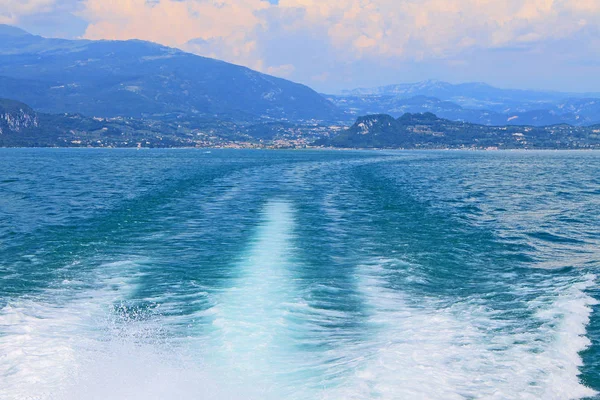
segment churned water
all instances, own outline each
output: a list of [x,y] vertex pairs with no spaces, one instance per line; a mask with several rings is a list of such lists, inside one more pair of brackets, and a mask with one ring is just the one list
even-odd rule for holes
[[344,152],[185,150],[4,149],[0,151],[0,399],[134,399],[593,399],[600,388],[600,295],[597,284],[600,265],[600,152]]

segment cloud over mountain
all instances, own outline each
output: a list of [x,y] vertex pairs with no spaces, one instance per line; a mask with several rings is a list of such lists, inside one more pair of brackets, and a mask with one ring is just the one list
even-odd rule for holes
[[[241,64],[266,72],[270,71],[305,81],[328,74],[350,81],[365,70],[365,63],[388,68],[419,63],[437,66],[432,69],[443,74],[442,68],[461,69],[473,64],[476,52],[505,51],[515,59],[521,59],[516,52],[549,61],[557,43],[570,51],[557,61],[566,64],[595,62],[586,53],[600,49],[600,0],[429,0],[229,0],[70,0],[72,13],[88,23],[83,36],[92,39],[144,39]],[[65,2],[50,0],[6,0],[0,7],[0,21],[15,23],[23,16],[64,6]],[[305,61],[319,54],[319,63]],[[333,65],[339,69],[336,74]]]

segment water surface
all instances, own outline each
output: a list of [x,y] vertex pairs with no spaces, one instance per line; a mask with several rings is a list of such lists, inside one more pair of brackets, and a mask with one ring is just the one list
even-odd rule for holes
[[0,399],[409,399],[564,399],[593,397],[600,388],[600,320],[597,281],[600,251],[600,152],[351,152],[180,150],[0,149]]

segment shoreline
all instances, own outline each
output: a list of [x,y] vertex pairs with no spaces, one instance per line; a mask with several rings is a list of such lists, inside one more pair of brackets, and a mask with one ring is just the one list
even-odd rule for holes
[[104,147],[89,146],[87,147],[79,146],[58,146],[54,147],[48,146],[16,146],[4,147],[0,146],[0,150],[19,149],[50,149],[54,150],[59,149],[103,150],[128,150],[137,151],[142,150],[146,151],[151,150],[197,150],[201,151],[214,150],[229,150],[238,151],[243,150],[266,151],[375,151],[379,152],[386,151],[425,152],[433,151],[440,152],[444,151],[465,152],[487,152],[491,153],[498,152],[536,152],[540,151],[549,152],[595,152],[600,151],[600,148],[575,148],[571,149],[563,148],[530,148],[526,149],[520,148],[493,149],[473,148],[429,148],[425,149],[405,148],[347,148],[325,147],[290,148],[246,147],[235,148],[223,147],[190,147],[186,146],[176,147]]

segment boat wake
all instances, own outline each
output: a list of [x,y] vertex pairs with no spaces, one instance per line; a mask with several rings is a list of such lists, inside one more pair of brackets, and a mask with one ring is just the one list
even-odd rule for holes
[[[130,301],[141,277],[136,260],[104,265],[86,290],[71,290],[69,281],[40,295],[11,302],[0,311],[0,399],[69,400],[84,399],[279,399],[364,399],[368,398],[461,399],[476,398],[499,399],[569,399],[589,397],[596,393],[581,384],[578,377],[582,363],[579,353],[590,344],[585,334],[595,300],[585,292],[596,283],[592,274],[576,279],[558,278],[548,281],[526,305],[534,320],[521,326],[474,298],[447,305],[433,298],[416,299],[389,284],[403,261],[381,259],[357,266],[356,285],[364,305],[362,334],[323,349],[319,344],[332,333],[324,322],[344,319],[344,312],[311,307],[298,283],[299,264],[295,257],[295,213],[292,203],[277,199],[267,204],[253,238],[234,267],[229,285],[211,293],[214,306],[206,314],[211,323],[195,337],[182,337],[171,334],[174,328],[156,307],[139,308]],[[515,285],[512,289],[518,295],[532,287]]]

